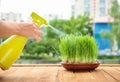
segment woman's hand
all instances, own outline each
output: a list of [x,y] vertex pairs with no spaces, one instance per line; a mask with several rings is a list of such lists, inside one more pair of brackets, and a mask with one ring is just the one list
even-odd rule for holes
[[39,26],[33,23],[26,22],[22,22],[16,23],[18,22],[4,21],[0,21],[0,38],[1,38],[13,35],[18,35],[22,36],[35,38],[38,42],[39,41],[41,36],[42,36],[43,33],[41,32]]

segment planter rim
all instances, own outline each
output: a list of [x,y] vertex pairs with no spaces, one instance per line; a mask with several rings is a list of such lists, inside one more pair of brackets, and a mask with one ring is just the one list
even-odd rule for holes
[[72,63],[74,64],[68,63],[63,62],[61,63],[64,68],[68,70],[93,70],[97,68],[100,64],[99,62],[94,63],[90,63],[80,64],[76,64]]

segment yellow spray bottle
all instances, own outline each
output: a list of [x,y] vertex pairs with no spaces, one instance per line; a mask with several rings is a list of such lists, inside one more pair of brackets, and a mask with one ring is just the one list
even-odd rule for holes
[[[0,45],[0,67],[4,70],[5,70],[9,69],[12,65],[19,57],[26,43],[28,38],[26,37],[21,36],[17,35],[14,35],[12,36],[2,43]],[[46,20],[38,15],[34,12],[32,12],[31,15],[33,22],[40,26],[44,24],[47,25],[48,24]]]

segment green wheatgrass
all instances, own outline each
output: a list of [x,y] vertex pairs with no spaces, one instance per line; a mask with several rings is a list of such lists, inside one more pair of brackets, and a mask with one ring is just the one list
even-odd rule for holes
[[96,42],[93,37],[89,36],[90,35],[82,36],[76,36],[72,34],[69,34],[71,35],[67,35],[66,37],[60,39],[60,42],[59,47],[62,58],[63,63],[64,62],[71,63],[81,63],[79,64],[86,63],[95,63],[97,60],[98,48]]

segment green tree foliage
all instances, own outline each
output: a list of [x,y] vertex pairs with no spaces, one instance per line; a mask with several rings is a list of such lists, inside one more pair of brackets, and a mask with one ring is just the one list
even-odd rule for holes
[[109,8],[109,13],[112,18],[114,19],[113,22],[110,22],[110,25],[112,25],[112,30],[110,31],[103,31],[101,32],[101,36],[104,37],[109,38],[111,42],[111,48],[112,48],[114,41],[114,39],[116,39],[118,43],[118,47],[120,50],[120,7],[118,3],[118,0],[112,0],[112,4],[110,10]]
[[[120,7],[118,3],[118,0],[112,0],[112,6],[109,11],[110,16],[115,20],[112,22],[112,30],[109,34],[112,39],[113,40],[115,38],[117,40],[119,49],[120,49]],[[113,42],[113,41],[112,41],[112,42]]]
[[86,35],[87,34],[92,35],[93,33],[91,32],[93,32],[92,28],[92,24],[89,22],[92,20],[89,16],[85,15],[83,16],[78,16],[77,18],[73,17],[72,17],[68,20],[59,20],[57,19],[50,21],[50,24],[53,25],[53,26],[67,34],[75,34],[80,35],[78,34]]
[[25,47],[24,51],[25,53],[34,54],[32,55],[36,54],[47,53],[48,55],[51,51],[53,54],[59,53],[56,51],[57,47],[57,43],[56,39],[45,39],[47,40],[42,40],[39,42],[37,42],[33,40],[30,42],[29,43],[29,39]]

